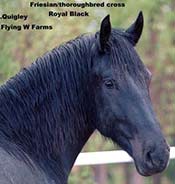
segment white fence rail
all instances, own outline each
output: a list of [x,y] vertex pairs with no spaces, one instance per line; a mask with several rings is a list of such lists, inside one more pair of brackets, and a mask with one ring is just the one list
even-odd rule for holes
[[[133,162],[133,159],[124,151],[119,150],[117,151],[112,151],[94,152],[80,153],[76,160],[75,165],[75,166],[88,165],[108,164],[115,163],[124,163]],[[170,159],[175,159],[175,147],[171,147],[170,152]]]

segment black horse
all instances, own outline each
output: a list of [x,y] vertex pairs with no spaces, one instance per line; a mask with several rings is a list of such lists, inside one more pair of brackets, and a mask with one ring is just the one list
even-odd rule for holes
[[137,170],[141,175],[148,176],[162,171],[166,168],[169,157],[169,148],[162,134],[151,104],[149,93],[149,85],[151,78],[150,71],[144,66],[134,48],[141,35],[143,26],[143,16],[141,11],[135,22],[126,30],[116,29],[112,29],[110,24],[109,15],[104,18],[102,22],[100,31],[93,35],[84,35],[54,49],[43,56],[38,58],[30,67],[23,69],[15,76],[0,87],[0,183],[7,184],[66,184],[71,169],[77,156],[92,133],[96,129],[104,136],[110,138],[133,157]]

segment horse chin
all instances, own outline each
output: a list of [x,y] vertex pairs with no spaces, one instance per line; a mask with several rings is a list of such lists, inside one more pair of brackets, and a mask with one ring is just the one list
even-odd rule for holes
[[158,168],[151,168],[151,169],[145,164],[141,162],[141,161],[134,158],[133,157],[135,165],[137,170],[139,174],[146,177],[148,176],[152,176],[152,175],[160,173],[164,170],[165,170],[169,162],[168,162],[160,167]]
[[138,173],[143,176],[145,176],[145,177],[153,175],[154,173],[153,174],[144,169],[145,168],[141,165],[143,164],[138,164],[135,160],[134,158],[135,166],[136,168]]
[[139,164],[139,165],[135,163],[136,168],[139,174],[146,177],[151,176],[157,173],[158,172],[151,170],[153,171],[148,170],[145,168],[143,167],[145,166],[143,166]]

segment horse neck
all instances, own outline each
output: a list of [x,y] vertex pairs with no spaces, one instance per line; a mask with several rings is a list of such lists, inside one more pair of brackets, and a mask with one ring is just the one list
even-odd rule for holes
[[[70,63],[69,66],[65,63],[68,67],[66,71],[62,73],[62,79],[63,83],[62,88],[65,93],[59,93],[58,99],[65,99],[60,103],[60,107],[63,111],[61,112],[62,116],[61,121],[65,123],[61,125],[62,137],[64,137],[64,141],[60,144],[61,148],[61,153],[60,157],[63,165],[63,170],[66,169],[67,177],[71,169],[75,160],[78,155],[94,130],[93,121],[95,121],[94,113],[92,110],[94,105],[92,100],[88,86],[89,84],[89,79],[88,79],[90,71],[89,72],[90,60],[90,55],[91,54],[84,50],[78,58],[72,58],[67,62]],[[71,63],[76,65],[77,69],[78,70],[74,70]],[[64,84],[70,85],[72,87],[68,89]],[[76,74],[79,73],[79,75]]]
[[[81,64],[89,65],[87,61],[82,61],[76,58],[71,58],[59,63],[59,76],[56,76],[58,71],[51,69],[58,69],[54,62],[48,60],[52,58],[53,55],[48,55],[42,59],[44,60],[36,63],[29,68],[24,70],[6,84],[0,92],[0,99],[3,105],[0,110],[0,118],[1,122],[0,127],[0,135],[11,143],[17,145],[22,150],[52,178],[54,178],[57,183],[66,183],[67,178],[70,171],[77,156],[95,128],[91,127],[92,122],[91,106],[87,86],[88,66],[82,68]],[[80,53],[82,58],[87,58],[87,53]],[[59,58],[66,54],[59,52]],[[77,66],[74,69],[70,62]],[[26,80],[26,84],[24,86],[24,80]],[[28,84],[29,84],[33,87],[29,88]],[[51,68],[44,68],[50,66]],[[77,62],[78,60],[82,63]]]

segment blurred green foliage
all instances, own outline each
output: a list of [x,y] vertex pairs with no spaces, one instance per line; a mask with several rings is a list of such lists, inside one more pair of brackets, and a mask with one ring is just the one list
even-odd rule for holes
[[[144,63],[146,64],[153,74],[150,90],[154,106],[164,132],[170,144],[175,146],[175,36],[174,32],[175,28],[175,2],[172,0],[158,0],[150,1],[142,0],[138,1],[130,0],[122,0],[119,2],[125,2],[125,8],[86,8],[86,10],[90,12],[90,17],[75,18],[71,17],[57,18],[47,16],[49,10],[61,11],[70,10],[69,8],[29,8],[29,0],[12,0],[14,1],[1,0],[0,5],[0,13],[14,13],[29,14],[29,19],[24,23],[32,23],[48,25],[52,25],[55,29],[47,31],[40,30],[36,31],[9,31],[9,32],[0,30],[0,83],[4,82],[10,77],[17,73],[21,67],[29,66],[37,57],[41,55],[62,43],[67,41],[83,33],[99,31],[100,21],[106,14],[110,14],[113,27],[127,28],[135,19],[139,11],[142,10],[144,14],[145,25],[141,39],[136,48]],[[79,167],[73,168],[72,173],[69,179],[70,184],[84,183],[89,184],[98,183],[98,178],[95,176],[102,172],[103,177],[106,176],[106,181],[104,183],[112,184],[116,183],[125,184],[132,184],[131,179],[133,177],[133,165],[120,164],[122,165],[95,166]],[[88,142],[83,151],[93,151],[109,150],[117,148],[110,141],[106,141],[97,133],[95,133]],[[172,161],[166,172],[160,176],[162,184],[173,184],[173,180],[175,167],[175,161]],[[149,178],[142,181],[142,183],[149,184],[157,184],[155,178]],[[1,19],[1,23],[18,24],[23,24],[24,22],[19,20],[15,22],[11,20],[3,21]],[[77,8],[73,8],[73,10],[84,10]],[[91,2],[103,2],[101,1],[97,1],[91,0]],[[78,0],[76,2],[82,2],[84,1]],[[75,1],[63,1],[66,2],[73,2]],[[108,0],[108,2],[116,2],[112,1]],[[125,175],[128,171],[129,175]],[[130,178],[125,177],[130,176]]]

